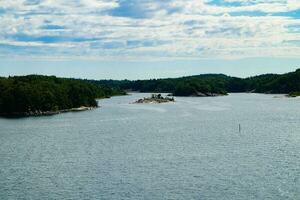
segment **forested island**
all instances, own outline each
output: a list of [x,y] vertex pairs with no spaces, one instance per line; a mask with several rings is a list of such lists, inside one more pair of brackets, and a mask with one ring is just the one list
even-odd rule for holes
[[30,76],[17,76],[5,78],[0,78],[0,115],[8,117],[21,116],[28,116],[47,115],[70,111],[78,111],[90,109],[98,106],[96,99],[99,98],[107,98],[116,95],[122,95],[126,94],[124,91],[106,86],[97,85],[84,80],[77,80],[73,79],[59,78],[52,76],[28,75]]
[[124,90],[144,92],[167,93],[171,93],[175,96],[216,96],[225,95],[229,93],[246,92],[287,94],[292,97],[300,95],[300,69],[296,70],[296,71],[280,75],[276,74],[267,74],[246,78],[241,78],[233,77],[222,74],[207,74],[177,78],[156,79],[146,80],[135,80],[137,81],[123,80],[119,81],[115,80],[109,80],[93,81],[94,83],[111,87],[119,88]]
[[4,77],[0,78],[0,116],[24,116],[54,114],[61,112],[86,110],[98,106],[96,98],[106,98],[117,95],[123,95],[127,93],[123,91],[133,91],[157,93],[170,93],[174,96],[215,96],[226,95],[227,93],[246,92],[287,94],[291,97],[300,96],[300,68],[296,71],[280,75],[276,74],[267,74],[246,78],[240,78],[228,76],[221,74],[208,74],[176,78],[141,80],[132,81],[128,80],[99,80],[88,80],[59,78],[52,76],[31,75],[25,76]]

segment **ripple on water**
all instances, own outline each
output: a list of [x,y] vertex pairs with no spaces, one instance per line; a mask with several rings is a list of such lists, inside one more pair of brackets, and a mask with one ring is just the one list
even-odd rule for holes
[[[234,94],[225,97],[203,98],[176,98],[176,102],[171,104],[139,105],[130,103],[149,94],[133,94],[129,96],[116,97],[99,101],[101,108],[86,112],[74,113],[66,113],[54,116],[17,119],[0,119],[0,199],[299,199],[300,195],[300,122],[300,99],[274,98],[270,95]],[[240,134],[238,128],[240,123],[242,128]]]

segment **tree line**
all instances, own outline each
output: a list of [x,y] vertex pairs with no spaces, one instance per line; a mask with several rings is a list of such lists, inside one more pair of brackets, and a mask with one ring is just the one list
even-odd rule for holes
[[0,78],[0,115],[9,115],[15,113],[24,113],[32,111],[56,111],[84,106],[89,107],[93,107],[97,106],[96,98],[105,98],[117,95],[122,95],[126,94],[125,90],[145,92],[171,93],[175,96],[196,96],[200,94],[209,96],[212,95],[224,95],[230,92],[246,92],[269,93],[279,93],[290,94],[290,96],[300,96],[300,68],[296,71],[280,75],[276,74],[267,74],[246,78],[240,78],[227,76],[223,74],[208,74],[175,78],[140,80],[133,81],[127,80],[117,81],[119,80],[87,80],[60,78],[53,76],[45,76],[37,75],[5,77]]
[[125,90],[129,90],[145,92],[171,93],[175,96],[191,96],[199,94],[197,93],[212,94],[224,94],[238,92],[246,92],[269,93],[299,94],[300,90],[300,69],[296,70],[297,71],[280,75],[276,74],[267,74],[246,78],[240,78],[228,76],[221,74],[208,74],[175,78],[160,79],[140,80],[131,81],[129,80],[123,80],[119,81],[115,80],[106,80],[94,81],[95,83]]

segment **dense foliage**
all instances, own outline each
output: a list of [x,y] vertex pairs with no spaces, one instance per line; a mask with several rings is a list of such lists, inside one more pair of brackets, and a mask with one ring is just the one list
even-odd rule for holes
[[109,97],[113,95],[120,94],[120,92],[107,86],[101,86],[86,82],[87,81],[69,79],[59,78],[52,76],[47,76],[32,75],[28,76],[20,76],[5,78],[0,78],[0,115],[20,114],[29,112],[44,111],[54,111],[75,108],[83,106],[89,107],[93,107],[97,106],[96,98],[102,98]]
[[176,96],[198,96],[203,95],[212,96],[216,94],[225,94],[229,92],[247,92],[270,93],[286,93],[292,96],[300,96],[300,69],[293,72],[280,75],[272,74],[267,74],[243,79],[234,77],[227,76],[222,74],[211,74],[192,76],[177,78],[142,80],[133,81],[125,80],[120,81],[112,80],[104,80],[100,81],[92,80],[82,80],[59,78],[52,76],[41,76],[37,75],[23,76],[19,76],[4,78],[0,78],[0,115],[8,115],[16,113],[22,113],[40,111],[54,111],[61,110],[83,106],[90,107],[97,106],[96,98],[103,98],[126,93],[122,90],[130,90],[144,92],[172,93]]
[[299,69],[294,72],[287,73],[282,75],[277,75],[271,74],[267,75],[263,75],[249,78],[245,80],[247,83],[248,87],[256,92],[263,93],[293,93],[300,92],[300,69]]
[[124,90],[130,90],[144,92],[170,93],[172,93],[176,96],[186,96],[195,95],[199,92],[208,93],[212,93],[225,94],[230,77],[220,74],[205,74],[207,75],[202,75],[186,77],[178,78],[159,79],[143,80],[132,81],[126,80],[120,81],[110,80],[106,80],[98,81],[98,84],[114,87],[120,88]]
[[95,81],[96,83],[104,85],[123,89],[144,92],[160,92],[172,93],[176,96],[192,96],[201,93],[210,94],[214,93],[219,94],[225,94],[229,92],[246,92],[269,93],[295,93],[300,91],[300,68],[297,71],[281,75],[271,74],[267,74],[243,79],[241,78],[232,77],[221,74],[210,74],[178,78],[143,80],[132,81],[126,80],[121,81],[109,80]]

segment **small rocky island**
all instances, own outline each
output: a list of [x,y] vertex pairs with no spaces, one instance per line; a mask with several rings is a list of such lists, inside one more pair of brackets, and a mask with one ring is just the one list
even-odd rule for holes
[[140,99],[133,103],[149,103],[147,104],[156,103],[162,103],[175,102],[174,97],[168,97],[170,96],[164,97],[160,94],[152,94],[151,97],[145,97],[142,99]]

